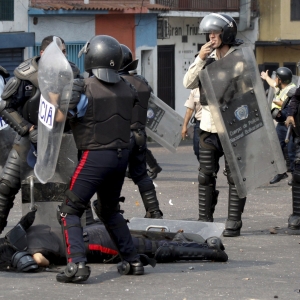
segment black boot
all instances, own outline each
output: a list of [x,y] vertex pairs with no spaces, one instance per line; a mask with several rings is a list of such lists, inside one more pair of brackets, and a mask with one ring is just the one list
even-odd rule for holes
[[204,186],[199,184],[198,190],[199,194],[198,193],[199,209],[199,216],[198,220],[204,222],[213,222],[213,215],[215,204],[213,207],[213,201],[216,205],[216,200],[217,198],[215,189],[213,185],[208,186]]
[[292,193],[293,209],[293,213],[289,216],[288,223],[288,228],[293,229],[291,230],[296,230],[300,229],[300,183],[294,182],[293,180],[292,185]]
[[228,215],[228,219],[226,220],[225,229],[223,233],[224,238],[225,237],[233,237],[240,236],[240,230],[242,226],[242,223],[241,216],[245,206],[246,198],[239,198],[235,185],[230,185],[229,183]]
[[144,273],[144,267],[142,262],[138,259],[135,260],[131,262],[124,261],[124,260],[119,263],[118,263],[117,267],[118,271],[121,275],[143,275]]
[[68,263],[64,271],[64,272],[57,274],[56,279],[58,282],[65,283],[77,283],[85,281],[89,278],[91,272],[89,267],[85,265],[85,262],[80,262],[78,263]]
[[162,171],[162,169],[157,162],[151,151],[147,148],[146,151],[146,159],[147,165],[148,165],[150,169],[148,173],[148,176],[152,179],[154,179],[158,176],[156,175]]
[[162,219],[163,218],[163,214],[160,209],[159,207],[159,203],[156,195],[156,191],[153,189],[142,193],[141,194],[141,195],[146,211],[145,219],[146,218]]

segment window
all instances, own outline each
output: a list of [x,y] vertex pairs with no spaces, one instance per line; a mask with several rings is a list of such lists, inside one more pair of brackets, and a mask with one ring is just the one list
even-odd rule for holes
[[296,62],[286,62],[288,63],[283,63],[283,66],[289,68],[295,76],[296,73],[296,64],[297,66]]
[[[83,55],[79,58],[78,59],[78,54],[81,49],[85,44],[86,43],[82,43],[78,42],[80,43],[66,43],[67,55],[67,59],[72,62],[75,63],[80,70],[80,74],[84,72],[84,55]],[[33,55],[35,56],[39,55],[40,51],[40,45],[36,45],[33,50]]]
[[169,28],[168,19],[158,19],[157,22],[157,38],[159,39],[163,39],[170,38],[169,33]]
[[300,1],[298,0],[291,0],[291,21],[300,21]]
[[14,0],[0,0],[0,21],[14,21]]

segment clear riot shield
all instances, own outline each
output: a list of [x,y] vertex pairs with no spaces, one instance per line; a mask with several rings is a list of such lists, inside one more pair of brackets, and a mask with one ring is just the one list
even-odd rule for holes
[[46,49],[39,62],[38,77],[39,87],[41,91],[41,95],[39,109],[37,162],[34,168],[34,172],[38,180],[42,183],[46,183],[54,174],[58,157],[67,111],[73,83],[73,75],[71,67],[68,61],[61,50],[61,40],[55,36],[52,43]]
[[293,75],[292,77],[292,81],[297,87],[300,80],[300,77],[295,75]]
[[237,190],[239,197],[245,197],[248,191],[260,186],[270,180],[277,174],[281,174],[286,172],[286,168],[281,148],[279,143],[274,124],[267,102],[257,65],[252,49],[248,47],[244,47],[234,51],[222,59],[215,62],[207,67],[199,73],[201,83],[208,100],[209,107],[219,135]]
[[[31,210],[36,210],[36,217],[33,225],[43,224],[48,225],[53,228],[56,227],[60,227],[57,218],[57,208],[65,199],[65,192],[69,187],[69,182],[78,163],[78,153],[74,139],[73,134],[69,133],[63,133],[62,140],[57,162],[55,172],[51,179],[45,184],[40,183],[35,177],[33,169],[29,167],[26,161],[27,154],[30,147],[30,145],[23,144],[22,149],[26,148],[28,150],[22,152],[20,157],[22,162],[20,167],[21,173],[22,205],[22,215],[26,215]],[[85,212],[82,218],[81,217],[83,227],[85,225]],[[27,138],[23,143],[29,143]]]
[[[268,92],[267,101],[270,106],[271,107],[273,99],[274,99],[275,91],[275,89],[274,88],[269,86]],[[277,72],[273,71],[271,77],[271,79],[275,80],[276,78],[276,73]]]
[[160,99],[152,93],[151,94],[148,105],[147,115],[146,132],[148,136],[149,136],[158,143],[173,153],[175,153],[178,146],[181,140],[181,132],[184,119],[170,107]]
[[201,236],[206,240],[208,238],[213,236],[220,237],[225,227],[223,223],[209,222],[190,221],[178,220],[156,219],[144,218],[137,218],[135,217],[129,220],[128,226],[131,231],[146,231],[150,232],[151,231],[158,232],[176,233],[181,230],[186,233],[192,233],[197,234]]

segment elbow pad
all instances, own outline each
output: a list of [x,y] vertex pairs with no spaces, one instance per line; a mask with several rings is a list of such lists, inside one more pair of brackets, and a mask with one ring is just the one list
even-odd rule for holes
[[2,100],[1,102],[0,100],[0,115],[5,122],[15,131],[21,136],[23,136],[27,134],[29,130],[30,124],[21,116],[20,116],[18,112],[11,108],[6,108],[6,101]]

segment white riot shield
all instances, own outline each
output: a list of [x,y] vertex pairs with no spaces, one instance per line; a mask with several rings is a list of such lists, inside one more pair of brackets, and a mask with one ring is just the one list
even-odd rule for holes
[[223,232],[225,227],[224,223],[208,222],[191,221],[179,220],[155,219],[147,218],[137,218],[135,217],[129,220],[128,226],[130,230],[156,231],[162,232],[162,231],[166,232],[175,233],[182,231],[186,233],[192,233],[197,234],[201,236],[206,240],[208,238],[213,236],[220,237]]
[[252,49],[247,47],[236,50],[222,59],[214,62],[199,73],[200,81],[206,95],[211,113],[214,121],[223,147],[224,153],[229,164],[233,179],[236,185],[238,194],[240,198],[246,197],[248,191],[260,186],[270,180],[277,174],[281,174],[286,172],[286,167],[272,117],[267,102],[257,65]]
[[146,132],[148,136],[149,136],[158,143],[173,153],[175,153],[178,146],[181,140],[181,132],[184,119],[175,111],[164,102],[152,93],[151,94],[148,105],[147,115]]
[[34,168],[34,172],[38,180],[42,183],[48,182],[54,174],[57,162],[64,127],[73,83],[73,75],[71,67],[68,61],[61,50],[61,40],[55,36],[52,43],[46,49],[39,62],[38,77],[39,87],[41,91],[41,95],[39,108],[38,135],[37,163]]

